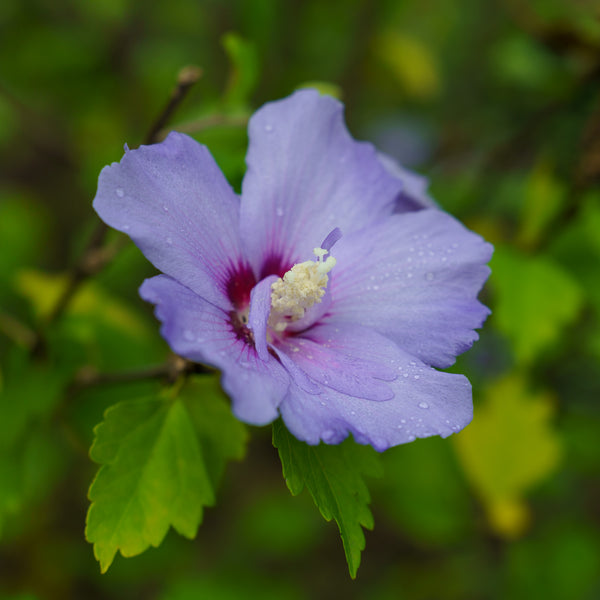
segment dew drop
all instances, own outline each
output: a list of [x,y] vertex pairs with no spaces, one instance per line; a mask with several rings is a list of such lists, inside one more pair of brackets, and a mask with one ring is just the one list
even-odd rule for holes
[[272,132],[273,130],[273,126],[270,124],[266,124],[264,128],[266,132]]
[[166,240],[166,242],[168,245],[172,245],[173,243],[173,241],[171,237],[167,237]]
[[332,430],[328,429],[328,430],[323,431],[322,436],[323,441],[328,442],[326,441],[330,441],[334,438],[335,434],[336,433]]
[[276,214],[278,217],[282,217],[284,215],[284,211],[282,207],[277,207],[276,210]]
[[164,212],[168,212],[169,210],[168,206],[164,205],[163,204],[163,208],[162,206]]
[[117,188],[115,191],[117,196],[120,198],[123,198],[124,196],[124,190],[121,188]]
[[429,407],[429,405],[425,402],[420,402],[419,405],[420,408],[424,409],[428,409]]
[[126,231],[130,229],[130,226],[126,224],[121,226],[124,231]]
[[414,375],[414,379],[417,380],[421,377],[418,375]]

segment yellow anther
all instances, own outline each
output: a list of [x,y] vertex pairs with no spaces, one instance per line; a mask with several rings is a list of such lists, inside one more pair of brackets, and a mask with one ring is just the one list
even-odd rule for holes
[[269,323],[276,331],[283,331],[288,323],[296,321],[303,317],[307,309],[320,302],[325,293],[325,289],[329,280],[328,273],[336,264],[335,258],[331,256],[323,260],[328,251],[321,248],[315,248],[313,251],[318,261],[306,261],[295,265],[271,286],[271,311]]

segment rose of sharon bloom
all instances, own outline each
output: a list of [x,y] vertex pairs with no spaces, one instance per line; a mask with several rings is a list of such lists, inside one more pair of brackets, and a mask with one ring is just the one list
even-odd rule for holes
[[492,247],[428,200],[422,180],[381,158],[370,144],[353,140],[345,127],[341,103],[309,89],[261,107],[250,120],[247,167],[240,197],[232,190],[207,149],[183,134],[171,133],[163,143],[127,151],[121,161],[102,170],[93,207],[107,224],[128,234],[150,261],[163,273],[145,281],[139,290],[143,299],[155,304],[162,334],[177,355],[221,369],[223,387],[231,399],[233,412],[241,421],[258,425],[270,423],[280,415],[291,433],[310,444],[338,444],[351,433],[356,441],[381,451],[422,436],[447,436],[467,425],[472,417],[471,385],[464,376],[437,371],[448,366],[478,338],[474,329],[481,326],[489,311],[476,298],[488,275]]

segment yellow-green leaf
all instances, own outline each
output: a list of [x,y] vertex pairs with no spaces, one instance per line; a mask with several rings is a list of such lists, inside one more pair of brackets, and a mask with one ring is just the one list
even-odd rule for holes
[[377,37],[375,41],[375,52],[379,59],[386,65],[409,96],[423,100],[437,96],[441,86],[439,73],[435,59],[426,45],[416,37],[394,31],[390,31]]
[[460,462],[468,478],[485,505],[492,526],[499,534],[510,537],[519,535],[527,525],[528,515],[525,496],[533,487],[551,474],[557,466],[561,452],[561,441],[551,424],[553,402],[551,396],[545,392],[534,393],[530,391],[524,378],[518,374],[513,374],[493,383],[487,391],[484,402],[476,407],[473,422],[459,434],[453,437]]
[[551,165],[547,161],[543,160],[536,165],[530,176],[525,189],[523,208],[521,216],[521,228],[518,235],[518,243],[526,247],[534,247],[551,221],[555,218],[565,199],[565,187],[555,175]]
[[[98,284],[90,281],[79,288],[68,308],[69,313],[75,315],[97,316],[107,323],[121,329],[142,336],[146,330],[143,322],[135,312],[103,290]],[[68,285],[68,277],[64,274],[50,274],[30,269],[24,269],[17,274],[15,284],[19,293],[29,300],[38,318],[43,319],[48,316]]]
[[490,282],[495,291],[496,300],[492,318],[497,328],[511,341],[516,358],[523,363],[529,363],[550,346],[557,342],[563,328],[575,319],[583,303],[583,293],[577,282],[561,267],[549,259],[542,257],[525,255],[503,247],[497,247],[491,264],[493,276]]

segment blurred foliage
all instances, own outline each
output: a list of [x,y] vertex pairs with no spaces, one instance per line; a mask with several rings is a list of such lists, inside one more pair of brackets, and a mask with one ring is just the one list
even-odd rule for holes
[[[170,2],[5,0],[0,5],[0,567],[0,599],[252,598],[503,599],[592,599],[600,596],[600,450],[600,189],[600,10],[595,0],[433,0],[257,1],[174,0]],[[245,169],[246,121],[256,107],[308,84],[344,99],[350,131],[431,178],[431,193],[441,205],[496,245],[491,281],[481,297],[493,310],[475,348],[459,358],[456,370],[467,374],[474,386],[475,422],[453,440],[425,439],[383,453],[384,478],[367,480],[372,502],[361,509],[376,519],[356,581],[349,579],[336,526],[324,523],[307,492],[291,498],[267,428],[254,428],[246,451],[246,428],[233,421],[222,439],[210,425],[231,415],[213,376],[194,377],[178,388],[162,368],[170,359],[149,308],[137,296],[137,287],[154,269],[114,231],[105,240],[113,260],[80,287],[59,319],[49,318],[97,224],[91,205],[100,168],[121,156],[123,144],[139,145],[167,101],[181,67],[198,64],[204,72],[170,122],[207,145],[237,190]],[[92,458],[102,463],[95,486],[126,462],[129,451],[146,452],[149,466],[134,493],[166,508],[144,544],[154,544],[171,524],[192,536],[198,523],[177,524],[178,514],[167,489],[153,495],[156,476],[174,481],[168,457],[175,453],[198,477],[205,504],[217,496],[193,542],[169,533],[160,547],[128,560],[118,559],[102,577],[83,533],[87,491],[95,470],[87,451],[95,438],[112,446],[109,453],[92,450]],[[111,431],[111,414],[135,407],[149,411],[140,432]],[[297,494],[301,480],[297,472],[287,484]],[[160,437],[154,418],[166,426]]]

